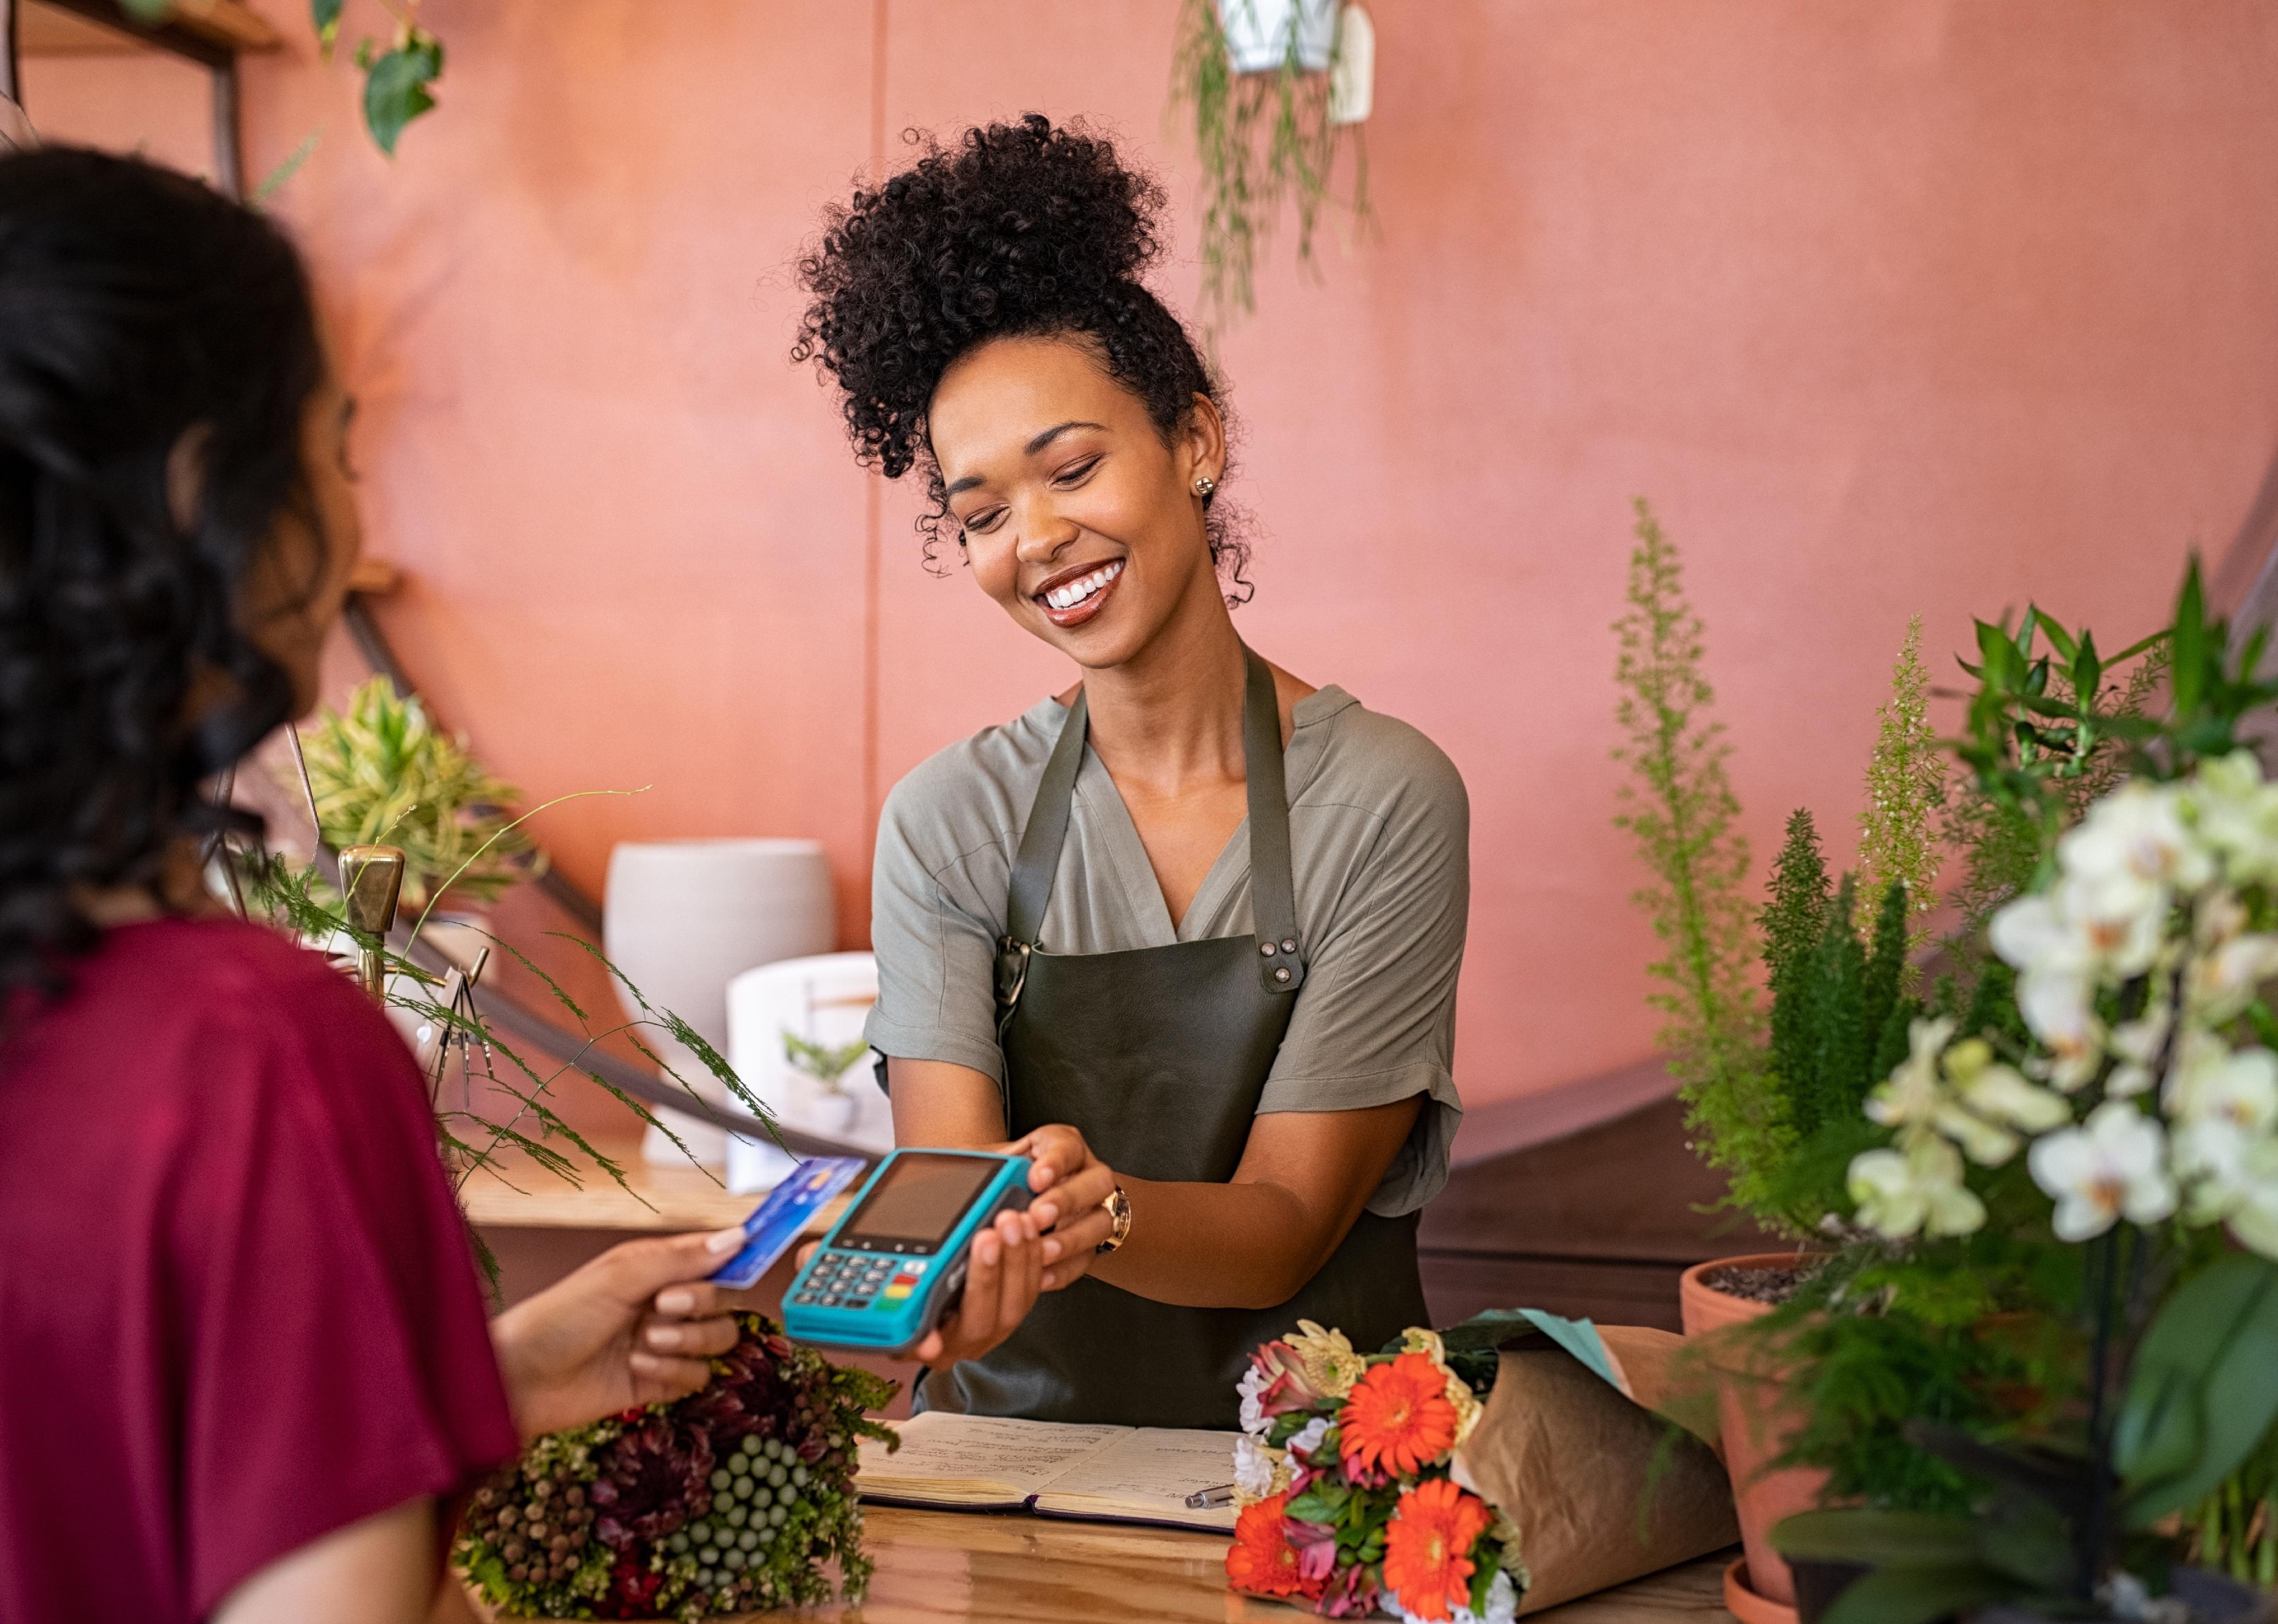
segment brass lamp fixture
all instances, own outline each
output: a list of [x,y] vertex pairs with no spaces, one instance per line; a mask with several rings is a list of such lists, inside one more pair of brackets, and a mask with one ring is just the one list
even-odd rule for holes
[[407,857],[401,848],[386,845],[359,845],[344,848],[339,855],[346,923],[357,940],[357,980],[375,1003],[385,1003],[385,939],[395,922]]

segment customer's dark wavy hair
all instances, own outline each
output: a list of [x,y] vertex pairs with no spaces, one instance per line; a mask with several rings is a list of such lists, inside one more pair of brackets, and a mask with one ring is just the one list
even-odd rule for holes
[[[1087,340],[1109,373],[1139,398],[1166,441],[1201,393],[1227,413],[1225,393],[1181,324],[1138,278],[1162,254],[1157,220],[1165,195],[1153,179],[1121,162],[1110,141],[1076,125],[1058,127],[1032,113],[1016,122],[971,128],[950,149],[912,133],[925,152],[915,164],[828,210],[821,242],[798,263],[800,280],[812,295],[791,356],[815,362],[838,383],[858,460],[895,478],[918,467],[930,502],[919,524],[929,565],[944,541],[961,541],[928,438],[927,411],[939,379],[961,355],[992,338],[1066,334]],[[1248,599],[1249,537],[1214,492],[1204,500],[1210,551],[1233,603]]]
[[[202,785],[291,715],[291,679],[237,624],[242,587],[287,510],[315,517],[302,458],[301,419],[325,368],[310,290],[299,256],[273,224],[194,181],[139,160],[51,148],[0,158],[0,1017],[29,989],[57,990],[97,934],[73,903],[74,889],[154,883],[175,841],[210,834],[225,818],[202,796]],[[177,524],[169,501],[169,456],[193,430],[202,481],[191,522]],[[193,682],[220,697],[190,714]]]

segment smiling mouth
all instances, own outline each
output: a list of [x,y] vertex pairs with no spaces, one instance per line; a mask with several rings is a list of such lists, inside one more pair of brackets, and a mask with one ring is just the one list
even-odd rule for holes
[[1101,610],[1125,568],[1125,560],[1117,560],[1075,577],[1054,584],[1034,596],[1053,623],[1064,628],[1083,623]]

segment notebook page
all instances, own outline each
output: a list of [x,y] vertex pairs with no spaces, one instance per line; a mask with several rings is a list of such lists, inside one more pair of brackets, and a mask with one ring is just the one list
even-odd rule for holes
[[1198,1430],[1143,1429],[1125,1434],[1098,1451],[1074,1461],[1052,1479],[1039,1499],[1039,1509],[1100,1513],[1116,1511],[1193,1526],[1233,1528],[1236,1513],[1230,1506],[1205,1512],[1190,1509],[1185,1504],[1188,1495],[1228,1483],[1233,1476],[1233,1452],[1237,1432]]
[[936,1495],[969,1499],[977,1492],[1005,1502],[1021,1502],[1129,1430],[1121,1427],[1068,1424],[929,1411],[895,1424],[904,1442],[891,1455],[883,1445],[865,1437],[860,1444],[858,1486],[866,1496],[921,1499]]

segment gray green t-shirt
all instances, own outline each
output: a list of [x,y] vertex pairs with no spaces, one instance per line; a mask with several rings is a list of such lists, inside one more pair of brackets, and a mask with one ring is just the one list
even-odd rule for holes
[[[1451,1073],[1456,992],[1465,936],[1468,898],[1468,799],[1456,767],[1426,736],[1331,685],[1296,702],[1285,762],[1298,926],[1308,946],[1307,975],[1258,1106],[1259,1113],[1357,1109],[1427,1093],[1432,1098],[1368,1206],[1387,1217],[1418,1209],[1445,1184],[1449,1150],[1463,1110]],[[894,787],[883,811],[873,883],[873,935],[880,989],[866,1036],[885,1056],[956,1063],[1003,1081],[992,988],[996,947],[1005,932],[1012,858],[1067,708],[1048,698],[1019,718],[934,754]],[[1247,820],[1230,839],[1175,930],[1134,823],[1103,763],[1087,748],[1041,936],[1056,954],[1106,953],[1249,934],[1253,930]]]

